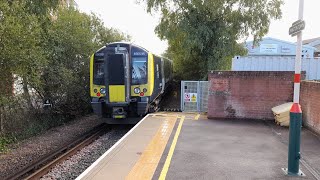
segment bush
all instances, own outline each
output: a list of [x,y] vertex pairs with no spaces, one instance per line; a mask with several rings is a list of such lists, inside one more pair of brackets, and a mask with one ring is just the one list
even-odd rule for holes
[[[28,0],[6,1],[0,1],[0,50],[1,54],[0,61],[0,127],[1,142],[0,148],[11,142],[12,137],[16,139],[26,138],[40,133],[52,127],[60,125],[77,117],[92,112],[90,103],[89,86],[89,60],[91,55],[98,49],[109,42],[115,41],[128,40],[130,37],[115,29],[106,27],[96,15],[83,13],[72,7],[58,6],[59,0],[49,1],[32,1]],[[43,103],[46,99],[52,102],[52,108],[44,109]],[[14,85],[18,87],[19,91],[13,95],[12,82],[19,79],[19,82],[15,81]]]

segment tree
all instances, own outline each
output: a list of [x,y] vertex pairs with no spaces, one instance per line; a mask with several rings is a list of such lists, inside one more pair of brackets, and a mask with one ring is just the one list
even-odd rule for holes
[[94,14],[91,14],[91,23],[92,31],[95,36],[94,37],[94,43],[98,46],[96,47],[100,47],[108,43],[123,40],[129,40],[132,38],[128,35],[123,33],[116,29],[112,28],[105,27],[104,23],[101,20],[101,19]]
[[89,15],[72,8],[60,7],[55,13],[55,17],[51,23],[47,30],[47,42],[45,47],[44,47],[47,54],[48,63],[44,70],[42,78],[43,90],[41,93],[44,98],[51,99],[54,104],[53,110],[61,114],[74,115],[85,113],[90,109],[89,82],[89,60],[91,55],[97,50],[107,43],[113,41],[127,40],[127,38],[129,37],[114,29],[105,27],[99,18],[93,14]]
[[[48,1],[38,0],[0,0],[0,111],[0,141],[3,133],[16,132],[22,132],[30,127],[38,133],[38,128],[32,128],[33,125],[45,129],[57,124],[63,119],[68,120],[77,115],[84,114],[91,111],[89,89],[89,68],[90,56],[97,50],[107,43],[114,41],[129,40],[130,37],[116,29],[104,26],[101,20],[94,14],[88,14],[82,13],[71,6],[66,6],[63,0],[52,0]],[[12,89],[14,77],[22,78],[23,92],[22,96],[19,95],[13,96]],[[50,98],[54,106],[48,111],[44,111],[41,107],[42,103],[33,103]],[[29,108],[25,108],[27,104]]]
[[281,18],[281,12],[280,7],[283,0],[191,0],[181,0],[177,1],[173,0],[141,0],[147,3],[147,10],[149,13],[160,10],[161,14],[161,20],[155,30],[160,38],[168,40],[169,45],[168,50],[173,56],[175,68],[176,72],[185,79],[206,79],[208,70],[219,70],[229,69],[231,65],[231,58],[235,55],[240,55],[246,52],[238,40],[247,38],[249,35],[253,35],[255,43],[261,39],[268,31],[271,19],[277,19]]
[[[26,1],[0,1],[0,50],[1,54],[0,59],[0,68],[4,77],[0,78],[8,85],[12,84],[13,74],[16,74],[23,78],[24,89],[29,84],[35,84],[39,83],[43,64],[45,64],[45,59],[40,44],[40,37],[42,30],[39,22],[36,16],[25,11],[26,5]],[[25,95],[28,100],[29,98],[28,91],[26,91]],[[2,94],[2,97],[9,94]],[[1,93],[5,91],[1,90]],[[28,102],[30,105],[30,100]]]

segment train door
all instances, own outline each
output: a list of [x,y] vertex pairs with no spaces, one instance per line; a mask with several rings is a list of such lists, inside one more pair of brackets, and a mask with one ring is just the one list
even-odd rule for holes
[[154,90],[156,94],[154,95],[158,96],[161,92],[163,88],[163,84],[164,86],[162,79],[162,63],[161,58],[154,56]]
[[108,47],[106,51],[107,51],[105,58],[106,58],[105,62],[105,76],[106,86],[107,94],[106,92],[107,99],[107,103],[114,103],[121,104],[125,103],[125,104],[129,102],[129,92],[128,87],[130,87],[129,81],[128,80],[129,70],[128,66],[129,62],[129,57],[126,48],[116,47]]

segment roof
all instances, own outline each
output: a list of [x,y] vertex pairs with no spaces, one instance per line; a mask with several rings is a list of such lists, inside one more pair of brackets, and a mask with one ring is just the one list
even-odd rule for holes
[[[291,42],[278,39],[269,37],[264,37],[266,38],[262,38],[260,42],[264,40],[271,40],[280,42],[293,45],[296,45],[296,43]],[[303,45],[303,47],[312,49],[316,50],[314,49],[317,49],[312,46],[308,45]],[[254,41],[249,41],[245,44],[250,43]]]
[[316,37],[318,38],[313,38],[305,40],[302,41],[303,44],[308,44],[314,41],[316,41],[320,40],[320,37]]

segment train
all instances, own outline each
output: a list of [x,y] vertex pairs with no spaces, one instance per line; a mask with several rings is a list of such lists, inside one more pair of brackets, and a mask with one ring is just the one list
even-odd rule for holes
[[90,89],[91,103],[94,113],[104,118],[108,124],[133,124],[138,122],[129,117],[142,117],[148,113],[157,111],[162,97],[173,78],[173,62],[167,58],[156,55],[142,47],[132,43],[126,42],[113,42],[107,44],[95,52],[90,59]]

